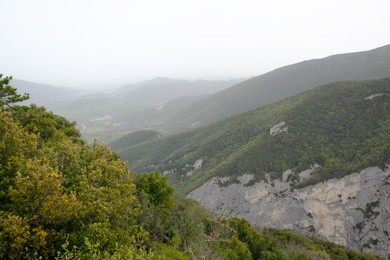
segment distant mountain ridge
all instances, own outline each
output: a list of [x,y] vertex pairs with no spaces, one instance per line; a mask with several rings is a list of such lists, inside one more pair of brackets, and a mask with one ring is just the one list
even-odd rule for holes
[[24,103],[34,103],[40,106],[46,106],[51,109],[52,109],[56,102],[66,101],[67,100],[72,99],[79,95],[80,91],[75,89],[64,87],[60,87],[51,85],[36,83],[31,82],[18,79],[12,79],[11,83],[13,87],[17,88],[19,93],[30,93],[30,98]]
[[167,101],[177,98],[187,96],[197,96],[213,94],[228,87],[232,86],[244,80],[245,79],[237,79],[213,81],[201,80],[190,81],[184,80],[161,77],[123,86],[113,93],[114,96],[119,95],[123,98],[137,101],[138,100],[146,100],[153,103]]
[[325,58],[310,60],[282,67],[262,75],[249,79],[234,86],[217,93],[205,99],[193,104],[173,117],[170,123],[172,132],[178,132],[190,128],[195,122],[199,126],[220,120],[228,117],[287,97],[317,86],[339,81],[350,80],[366,80],[390,77],[390,44],[382,47],[367,51],[353,53],[333,55]]

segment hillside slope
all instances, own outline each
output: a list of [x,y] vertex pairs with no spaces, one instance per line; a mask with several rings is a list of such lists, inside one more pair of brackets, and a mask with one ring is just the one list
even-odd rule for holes
[[245,173],[254,174],[257,180],[265,180],[268,174],[273,178],[278,178],[288,169],[298,172],[309,168],[313,165],[320,165],[310,179],[296,185],[303,186],[313,184],[329,178],[339,177],[370,166],[384,167],[385,163],[390,161],[390,79],[368,81],[351,81],[335,83],[316,88],[267,106],[248,112],[209,126],[129,147],[120,154],[122,158],[129,161],[130,168],[139,171],[159,170],[166,174],[171,173],[171,178],[180,192],[186,193],[199,186],[214,176],[238,176]]
[[40,106],[44,105],[52,109],[55,107],[56,103],[74,98],[75,97],[80,94],[80,91],[74,89],[43,84],[35,83],[17,79],[13,79],[12,82],[13,87],[17,89],[19,93],[30,93],[30,99],[26,103],[30,104],[34,103]]
[[380,80],[338,82],[316,88],[278,102],[205,127],[144,143],[136,144],[121,153],[122,158],[128,160],[131,168],[139,171],[158,170],[169,176],[179,192],[199,201],[203,206],[217,214],[221,212],[229,216],[243,217],[258,227],[270,227],[287,229],[322,238],[353,248],[376,253],[385,259],[389,257],[390,210],[388,206],[388,199],[390,192],[390,78]]
[[151,130],[141,130],[126,135],[116,140],[109,145],[112,150],[116,152],[120,152],[127,148],[147,141],[156,139],[160,137],[159,133],[157,131]]
[[175,116],[170,122],[170,131],[176,132],[191,128],[194,123],[199,126],[212,122],[264,105],[271,103],[314,87],[338,81],[353,80],[363,80],[376,79],[390,77],[390,44],[373,50],[354,53],[335,55],[326,58],[310,60],[280,68],[270,72],[245,81],[223,91],[217,93],[199,102],[192,105]]

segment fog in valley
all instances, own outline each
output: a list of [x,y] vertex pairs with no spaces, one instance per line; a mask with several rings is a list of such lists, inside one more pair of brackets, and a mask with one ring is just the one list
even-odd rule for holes
[[200,0],[179,1],[87,0],[79,1],[7,0],[1,2],[0,79],[0,259],[390,259],[390,84],[390,2],[383,0],[308,1]]
[[286,65],[309,59],[320,58],[335,54],[367,50],[388,44],[390,40],[387,30],[389,19],[387,11],[390,7],[389,1],[307,1],[227,1],[181,1],[177,0],[159,1],[87,0],[83,1],[16,0],[2,2],[3,13],[0,18],[0,27],[2,34],[0,45],[1,73],[15,78],[32,82],[74,88],[93,89],[118,88],[123,85],[160,77],[190,80],[202,79],[209,80],[221,80],[252,77]]

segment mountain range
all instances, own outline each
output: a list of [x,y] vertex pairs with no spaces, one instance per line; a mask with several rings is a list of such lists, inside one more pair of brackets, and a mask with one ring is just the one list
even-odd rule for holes
[[219,91],[234,85],[245,79],[238,79],[211,81],[207,80],[198,80],[190,81],[160,77],[132,84],[124,85],[116,90],[104,93],[84,93],[68,88],[52,86],[13,79],[12,83],[20,93],[30,93],[30,98],[25,104],[35,103],[46,107],[56,113],[78,122],[84,138],[91,142],[96,138],[102,141],[108,142],[134,131],[146,128],[159,130],[164,132],[164,122],[169,118],[193,103]]
[[164,137],[157,132],[135,132],[123,137],[112,147],[120,152],[121,158],[129,162],[129,167],[137,172],[158,171],[167,176],[180,194],[185,194],[216,214],[223,212],[230,216],[244,217],[257,227],[283,228],[322,238],[353,248],[375,253],[384,258],[389,258],[390,209],[387,202],[390,191],[390,74],[390,45],[369,51],[337,55],[287,66],[248,80],[194,103],[171,118],[171,124],[166,124],[169,133],[178,133]]
[[367,51],[335,55],[320,59],[314,59],[282,67],[242,82],[230,88],[226,89],[193,104],[173,117],[168,123],[170,132],[179,132],[183,130],[192,128],[194,125],[199,126],[214,122],[254,108],[268,104],[301,92],[314,87],[334,82],[348,80],[361,80],[378,79],[390,76],[390,44],[382,47]]
[[[246,173],[255,175],[258,180],[265,180],[268,173],[273,178],[280,178],[283,171],[290,169],[299,172],[317,164],[321,166],[305,185],[313,184],[334,177],[339,177],[370,166],[379,166],[384,167],[385,163],[390,163],[390,135],[390,79],[368,81],[350,81],[334,83],[316,88],[283,100],[210,125],[163,138],[155,134],[148,137],[154,140],[148,141],[142,138],[132,143],[126,149],[121,145],[121,157],[129,162],[130,167],[138,172],[156,170],[172,175],[178,189],[187,193],[214,176],[238,176]],[[133,140],[138,133],[134,133],[128,141]],[[124,137],[120,143],[124,144]]]
[[198,201],[206,208],[216,213],[245,218],[258,227],[270,227],[287,229],[322,238],[363,251],[373,252],[384,258],[389,258],[390,209],[388,205],[390,184],[390,44],[370,51],[335,55],[326,58],[305,61],[287,66],[247,80],[215,81],[187,81],[162,78],[126,85],[111,93],[93,94],[78,96],[72,91],[70,100],[61,99],[61,91],[54,111],[79,122],[83,134],[91,141],[95,136],[106,142],[114,140],[110,145],[129,164],[129,168],[139,173],[157,171],[168,177],[178,194],[185,195]]

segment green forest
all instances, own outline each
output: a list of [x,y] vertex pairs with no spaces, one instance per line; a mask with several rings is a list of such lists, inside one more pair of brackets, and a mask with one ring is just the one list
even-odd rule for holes
[[18,94],[10,84],[11,77],[0,77],[0,259],[7,259],[380,259],[372,255],[350,250],[332,243],[302,236],[291,232],[269,229],[255,230],[246,220],[225,217],[223,213],[213,216],[204,210],[195,201],[175,196],[174,188],[168,183],[167,178],[155,172],[136,175],[129,171],[125,162],[105,145],[95,141],[91,146],[82,140],[79,131],[75,128],[75,124],[38,106],[19,106],[18,102],[28,99],[28,95]]
[[[148,142],[137,143],[136,134],[131,137],[135,144],[125,149],[121,147],[120,156],[129,162],[130,167],[138,172],[154,170],[171,172],[170,178],[179,192],[185,194],[195,189],[214,176],[224,176],[235,177],[246,173],[255,175],[258,180],[264,180],[267,173],[274,179],[280,178],[283,171],[292,169],[296,174],[315,165],[320,166],[306,183],[296,183],[296,187],[308,186],[332,178],[339,178],[370,166],[376,166],[384,168],[386,163],[390,163],[390,93],[390,78],[378,80],[364,81],[344,81],[321,86],[267,106],[258,108],[211,125],[163,138],[153,138]],[[270,135],[270,128],[281,122],[285,123],[286,131],[275,135]],[[202,167],[189,176],[187,173],[194,170],[194,162],[199,159],[203,159]],[[131,140],[121,142],[130,144]]]

